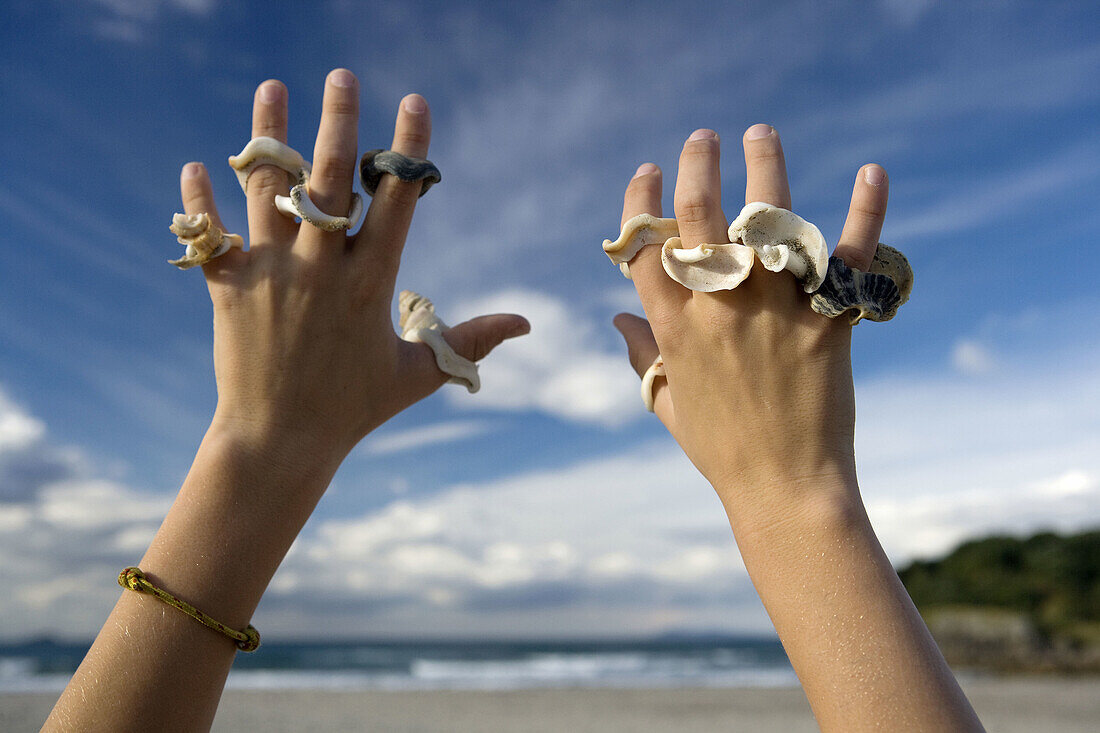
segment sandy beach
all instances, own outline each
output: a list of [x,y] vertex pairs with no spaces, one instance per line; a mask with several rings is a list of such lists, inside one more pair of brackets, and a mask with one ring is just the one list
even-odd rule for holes
[[[800,689],[734,689],[584,689],[483,692],[455,691],[406,692],[228,691],[224,697],[212,730],[222,733],[370,730],[399,731],[527,731],[674,732],[734,730],[762,733],[798,733],[818,730]],[[963,685],[990,733],[1094,733],[1100,717],[1100,678],[1044,678],[981,679]],[[37,731],[57,696],[52,694],[0,694],[0,730],[10,733]]]

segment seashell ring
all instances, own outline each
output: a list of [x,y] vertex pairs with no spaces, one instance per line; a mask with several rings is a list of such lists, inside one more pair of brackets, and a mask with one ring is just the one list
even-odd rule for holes
[[449,328],[435,313],[434,305],[429,299],[414,292],[406,290],[399,293],[399,326],[402,330],[401,338],[406,341],[416,343],[425,343],[433,350],[438,368],[450,377],[449,382],[465,385],[470,394],[478,392],[480,385],[477,363],[458,355],[442,335]]
[[641,383],[641,397],[647,411],[651,412],[655,412],[655,388],[654,384],[657,377],[666,377],[666,371],[662,356],[658,354],[653,362],[643,375]]
[[421,197],[436,183],[440,182],[441,174],[438,168],[427,159],[411,157],[390,150],[376,149],[365,152],[359,163],[360,182],[367,194],[373,197],[383,175],[387,173],[407,182],[421,181]]
[[832,319],[848,312],[851,326],[865,318],[872,321],[885,322],[893,318],[899,307],[909,300],[913,285],[913,272],[907,259],[899,250],[879,242],[870,268],[865,272],[849,267],[840,257],[830,257],[826,276],[822,285],[811,297],[811,309]]
[[244,241],[240,235],[228,233],[213,225],[208,213],[204,212],[192,215],[177,213],[173,215],[173,222],[168,229],[176,235],[180,244],[186,245],[185,255],[181,259],[167,261],[182,270],[202,265],[223,254],[233,247],[243,248]]
[[298,152],[276,139],[262,136],[251,139],[239,155],[229,157],[229,165],[235,170],[242,189],[247,193],[248,180],[252,172],[260,165],[273,165],[287,172],[292,186],[289,196],[275,195],[275,207],[284,215],[297,218],[325,231],[336,231],[354,228],[359,222],[364,211],[361,196],[353,192],[348,216],[334,216],[323,213],[310,199],[308,189],[311,166]]

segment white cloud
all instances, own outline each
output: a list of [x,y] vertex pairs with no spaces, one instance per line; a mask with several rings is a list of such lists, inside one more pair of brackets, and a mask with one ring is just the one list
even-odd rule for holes
[[493,422],[472,420],[458,420],[421,426],[397,432],[385,431],[371,434],[363,443],[360,450],[369,455],[384,455],[436,445],[472,439],[484,435],[494,428]]
[[[534,625],[549,633],[652,632],[672,627],[767,630],[767,622],[739,561],[721,506],[709,487],[670,441],[553,470],[523,473],[479,486],[454,485],[429,498],[397,502],[357,518],[321,523],[315,534],[300,539],[294,556],[279,573],[281,599],[264,607],[274,624],[284,623],[294,598],[351,583],[350,597],[362,596],[361,615],[344,617],[342,622],[383,633],[414,632],[418,624],[461,634],[521,633]],[[863,497],[880,539],[895,564],[939,554],[972,537],[995,532],[1080,531],[1100,524],[1100,429],[1093,416],[1100,411],[1100,387],[1090,367],[1044,365],[1044,380],[1035,380],[1035,364],[1006,365],[980,381],[934,376],[859,383],[858,454]]]
[[40,421],[28,415],[13,403],[0,390],[0,454],[9,451],[17,451],[25,449],[42,438],[45,434],[45,425]]
[[565,300],[534,291],[514,289],[489,295],[458,305],[454,310],[457,322],[483,313],[514,312],[526,316],[532,325],[530,335],[504,343],[480,364],[482,388],[475,396],[449,389],[448,396],[455,405],[470,409],[539,410],[560,418],[611,425],[619,424],[641,415],[637,378],[627,362],[625,347],[614,349],[603,346],[597,338],[595,325],[578,309],[570,306]]
[[959,339],[955,344],[951,353],[951,363],[956,370],[965,375],[972,376],[980,376],[988,374],[996,368],[996,360],[988,348],[979,342],[971,339]]

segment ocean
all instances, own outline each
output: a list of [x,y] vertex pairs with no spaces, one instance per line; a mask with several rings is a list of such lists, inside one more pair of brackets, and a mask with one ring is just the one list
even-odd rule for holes
[[[741,638],[693,638],[634,641],[475,641],[359,641],[348,643],[266,641],[255,654],[239,654],[227,682],[227,689],[410,690],[495,690],[540,688],[721,687],[790,687],[799,684],[777,639]],[[27,643],[0,645],[0,693],[62,691],[90,645],[35,640]]]

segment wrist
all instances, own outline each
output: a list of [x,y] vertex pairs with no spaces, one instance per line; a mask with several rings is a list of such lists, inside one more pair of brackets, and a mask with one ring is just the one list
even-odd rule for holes
[[860,495],[854,467],[841,465],[815,474],[795,476],[789,473],[773,472],[763,476],[756,472],[726,479],[713,485],[722,503],[739,542],[758,537],[780,542],[782,534],[824,531],[846,532],[849,528],[866,524],[866,514]]
[[283,476],[289,481],[300,481],[324,475],[326,485],[353,446],[344,446],[322,435],[320,431],[310,431],[303,428],[244,418],[230,413],[219,406],[203,439],[199,452],[209,451],[221,456],[251,463],[267,472]]

